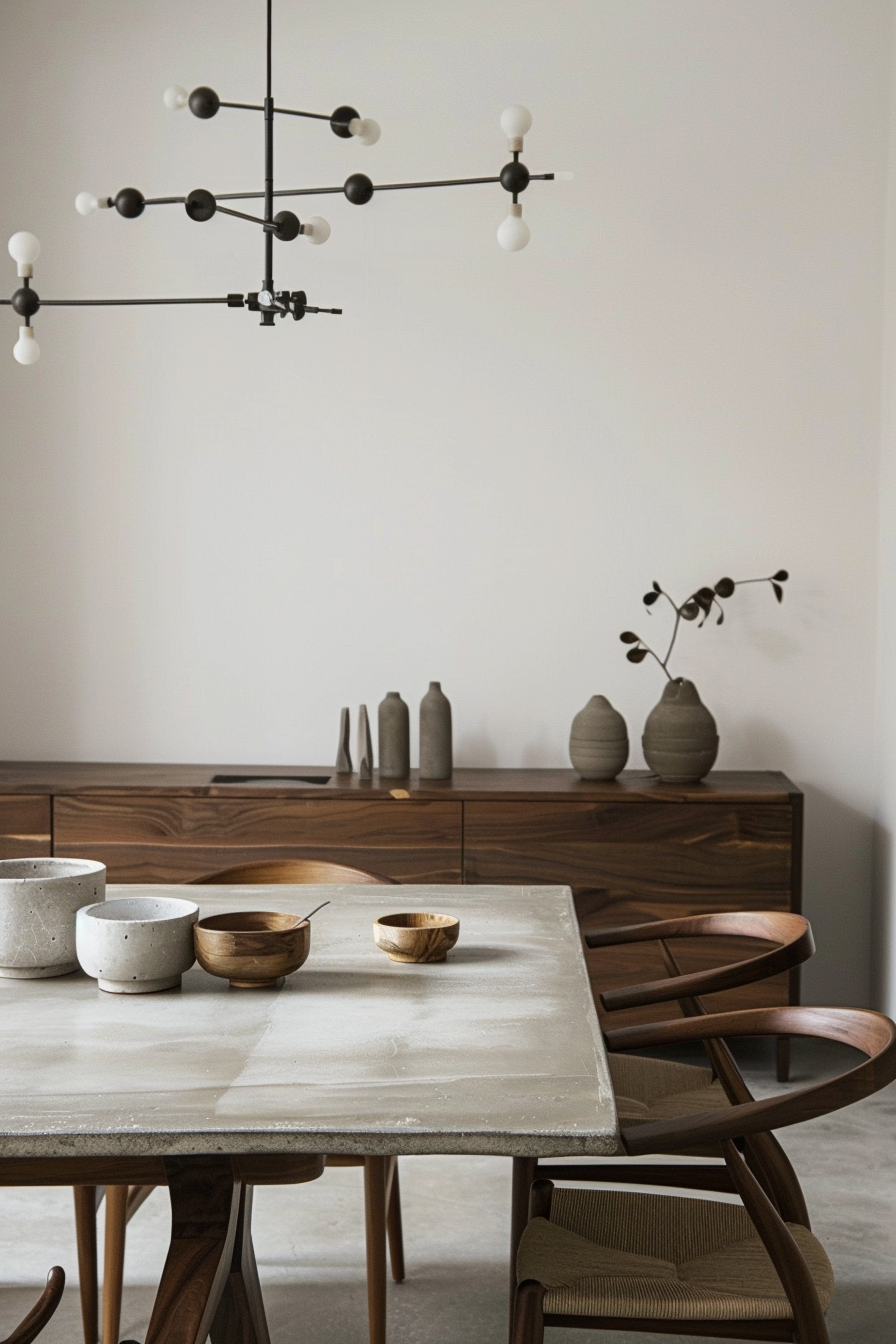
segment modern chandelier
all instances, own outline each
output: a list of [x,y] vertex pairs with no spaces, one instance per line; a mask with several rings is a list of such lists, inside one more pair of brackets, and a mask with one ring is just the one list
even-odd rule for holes
[[[276,106],[272,95],[272,0],[266,0],[266,95],[261,105],[225,101],[207,85],[189,92],[177,85],[165,90],[162,101],[171,111],[187,107],[200,120],[212,119],[223,108],[263,113],[264,130],[264,191],[216,193],[197,188],[185,196],[147,197],[135,187],[125,187],[113,197],[80,192],[74,203],[79,214],[88,215],[99,209],[114,208],[124,219],[138,219],[149,206],[182,205],[191,221],[204,224],[220,213],[261,228],[264,246],[263,279],[259,291],[210,297],[106,299],[41,299],[32,284],[33,268],[41,250],[36,236],[27,232],[14,233],[8,246],[22,284],[9,299],[0,299],[24,320],[12,353],[22,365],[36,364],[41,352],[34,333],[33,318],[42,307],[216,304],[260,313],[260,326],[274,326],[276,317],[300,320],[308,314],[341,314],[343,309],[310,306],[304,290],[276,289],[274,274],[274,241],[289,243],[302,236],[311,244],[324,244],[331,234],[327,220],[315,215],[302,221],[290,210],[274,210],[278,198],[342,195],[353,205],[364,206],[377,192],[498,183],[511,197],[507,216],[496,231],[499,244],[508,252],[522,250],[531,238],[519,199],[531,182],[573,177],[571,173],[531,173],[522,161],[523,139],[533,123],[530,112],[520,105],[506,109],[500,119],[511,157],[496,176],[375,184],[365,173],[351,173],[341,186],[322,187],[274,188],[274,119],[277,114],[327,122],[336,137],[369,146],[378,141],[381,130],[375,121],[361,117],[354,107],[342,105],[331,114],[302,111]],[[263,200],[263,215],[248,214],[223,202]]]

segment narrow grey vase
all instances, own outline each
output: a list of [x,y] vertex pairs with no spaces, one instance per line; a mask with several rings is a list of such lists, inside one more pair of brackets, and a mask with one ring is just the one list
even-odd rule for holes
[[719,741],[714,718],[703,704],[693,683],[684,679],[678,679],[667,683],[660,701],[647,718],[642,740],[644,754],[648,767],[665,783],[692,783],[700,781],[711,770],[717,755]]
[[367,781],[372,780],[374,757],[367,708],[365,704],[359,705],[358,735],[359,779]]
[[378,750],[380,766],[380,777],[385,778],[407,778],[410,772],[409,709],[398,692],[389,692],[378,707]]
[[441,690],[441,683],[433,681],[421,702],[419,714],[420,734],[420,778],[434,780],[451,778],[453,768],[452,729],[452,715],[450,702]]
[[335,768],[337,773],[352,773],[352,762],[350,752],[350,713],[348,707],[343,707],[341,711],[339,740]]
[[613,780],[626,764],[629,753],[629,742],[625,720],[603,695],[593,695],[585,706],[574,718],[571,729],[569,748],[571,762],[581,778],[588,780]]

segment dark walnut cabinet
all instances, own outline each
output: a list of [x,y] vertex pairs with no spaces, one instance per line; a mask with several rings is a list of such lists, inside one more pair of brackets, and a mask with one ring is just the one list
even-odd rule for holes
[[[48,854],[89,857],[105,862],[112,882],[182,882],[247,860],[311,854],[371,870],[402,881],[570,885],[583,929],[715,910],[800,908],[802,795],[784,775],[771,772],[715,772],[702,785],[664,786],[645,772],[626,772],[614,783],[584,783],[570,770],[458,770],[451,781],[362,781],[321,768],[285,767],[8,763],[0,766],[0,855]],[[650,946],[588,952],[592,983],[602,989],[664,972],[657,952],[655,966],[645,968]],[[796,1001],[799,985],[795,976],[718,995],[718,1008]],[[730,958],[722,941],[681,943],[681,960],[689,970]],[[265,777],[258,782],[212,783],[216,774]],[[288,776],[322,776],[324,785],[289,781]],[[614,1017],[620,1024],[640,1018],[637,1011]]]

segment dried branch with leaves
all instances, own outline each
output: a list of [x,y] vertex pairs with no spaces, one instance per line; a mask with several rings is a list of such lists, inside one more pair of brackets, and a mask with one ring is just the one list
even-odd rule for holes
[[698,629],[702,627],[713,612],[713,608],[718,608],[717,626],[724,622],[724,610],[720,601],[730,598],[737,587],[752,583],[769,583],[779,604],[783,599],[783,584],[789,579],[788,571],[781,569],[771,576],[754,579],[737,581],[724,577],[712,587],[705,586],[698,589],[679,606],[655,580],[643,599],[648,615],[652,615],[651,609],[660,598],[664,598],[673,609],[675,616],[671,637],[665,656],[661,657],[636,632],[624,631],[619,638],[624,644],[631,645],[626,655],[630,662],[639,663],[649,656],[655,659],[670,681],[674,680],[668,666],[682,621],[699,621]]

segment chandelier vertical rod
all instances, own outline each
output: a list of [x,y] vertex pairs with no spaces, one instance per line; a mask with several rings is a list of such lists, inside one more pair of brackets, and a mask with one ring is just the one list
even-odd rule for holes
[[[273,222],[273,142],[274,110],[272,92],[272,0],[267,0],[266,57],[266,94],[264,106],[265,134],[265,220],[268,225]],[[267,292],[273,294],[274,290],[273,269],[273,233],[266,230],[264,242],[265,252],[265,265],[264,288]],[[262,325],[273,325],[274,319],[273,313],[262,313]]]

